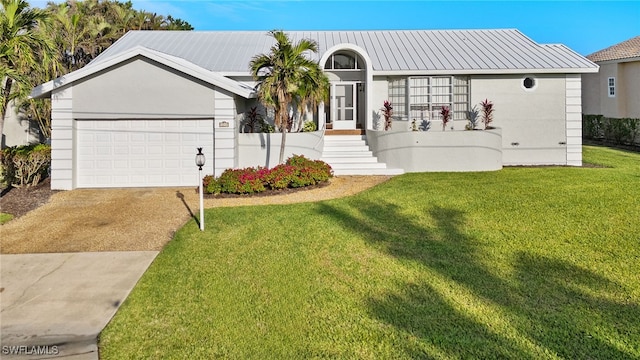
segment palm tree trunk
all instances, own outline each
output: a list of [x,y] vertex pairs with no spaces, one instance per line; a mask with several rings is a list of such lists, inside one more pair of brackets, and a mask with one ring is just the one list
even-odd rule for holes
[[278,117],[280,122],[279,127],[282,134],[281,140],[281,144],[279,158],[279,164],[284,164],[284,155],[286,143],[286,134],[288,131],[288,119],[289,121],[288,106],[287,95],[283,92],[281,92],[278,97],[279,105]]
[[287,128],[286,123],[285,125],[281,127],[282,135],[280,150],[279,157],[279,164],[283,164],[284,162],[285,147],[286,141]]

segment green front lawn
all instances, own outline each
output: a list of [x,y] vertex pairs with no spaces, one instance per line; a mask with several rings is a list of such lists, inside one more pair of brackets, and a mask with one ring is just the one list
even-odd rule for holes
[[640,154],[602,148],[584,147],[584,160],[607,167],[591,168],[550,167],[530,168],[507,168],[499,172],[406,174],[359,195],[342,199],[308,204],[210,209],[206,211],[206,231],[201,233],[193,220],[181,229],[157,258],[100,338],[101,359],[149,358],[192,359],[228,358],[283,359],[322,358],[496,358],[537,359],[541,358],[640,359]]

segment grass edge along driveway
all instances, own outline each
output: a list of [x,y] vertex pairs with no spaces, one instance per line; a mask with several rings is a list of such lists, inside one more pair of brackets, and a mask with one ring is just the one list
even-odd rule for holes
[[180,230],[154,262],[99,339],[101,359],[142,358],[407,358],[513,358],[523,359],[558,358],[628,359],[640,357],[640,241],[640,153],[584,146],[584,161],[606,166],[598,168],[545,167],[537,168],[506,168],[499,172],[406,174],[356,196],[316,203],[209,209],[206,214],[206,231],[201,233],[193,220]]

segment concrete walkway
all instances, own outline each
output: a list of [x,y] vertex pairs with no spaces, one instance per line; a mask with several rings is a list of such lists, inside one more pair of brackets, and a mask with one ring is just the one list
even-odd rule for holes
[[89,359],[98,359],[97,337],[111,319],[158,253],[157,251],[135,251],[131,252],[104,252],[0,255],[0,332],[1,338],[0,359],[35,359],[56,358],[80,360]]

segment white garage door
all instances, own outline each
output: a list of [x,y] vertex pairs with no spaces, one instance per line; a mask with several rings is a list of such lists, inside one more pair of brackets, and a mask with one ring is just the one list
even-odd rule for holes
[[198,182],[198,169],[195,164],[196,147],[203,147],[208,163],[202,174],[213,174],[213,120],[139,120],[76,120],[77,158],[76,186],[83,188],[100,187],[146,187],[169,186],[196,186]]

